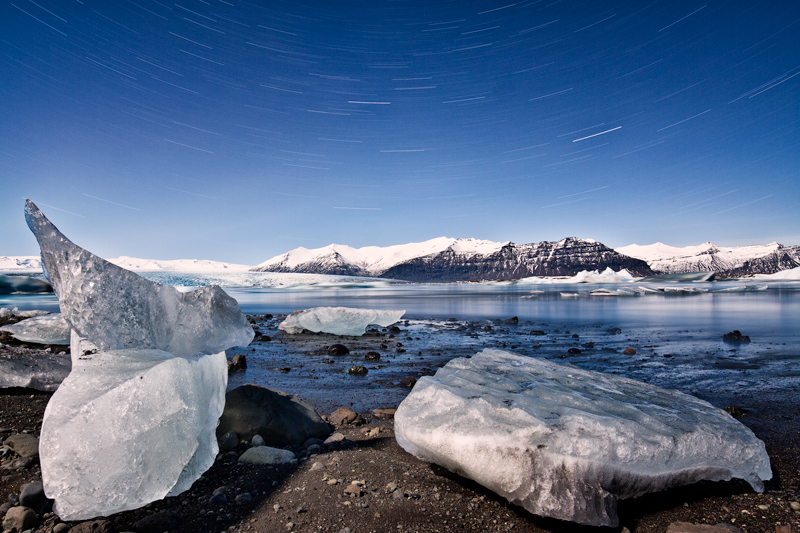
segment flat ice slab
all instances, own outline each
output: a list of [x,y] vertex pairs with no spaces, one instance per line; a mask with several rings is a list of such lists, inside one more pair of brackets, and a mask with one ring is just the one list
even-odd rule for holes
[[404,314],[405,310],[380,310],[340,307],[317,307],[293,312],[279,325],[279,329],[291,334],[300,333],[304,330],[327,333],[337,335],[359,336],[365,333],[367,325],[373,324],[387,326],[397,322]]
[[722,410],[692,396],[620,377],[582,370],[571,366],[488,348],[469,359],[453,359],[434,376],[421,378],[395,414],[396,441],[409,453],[474,480],[535,514],[597,526],[617,526],[616,501],[672,487],[707,480],[744,479],[760,492],[772,473],[764,445],[751,431]]
[[0,327],[0,331],[5,331],[9,333],[16,339],[23,342],[29,342],[41,344],[61,344],[66,345],[70,344],[70,325],[65,321],[60,313],[55,313],[27,318],[17,323]]

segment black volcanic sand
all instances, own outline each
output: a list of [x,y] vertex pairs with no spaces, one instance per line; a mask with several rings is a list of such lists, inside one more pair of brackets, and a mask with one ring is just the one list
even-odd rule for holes
[[[228,531],[376,532],[399,531],[439,532],[492,531],[555,532],[621,531],[662,533],[675,521],[711,524],[727,523],[747,532],[774,532],[777,524],[792,524],[800,531],[800,514],[789,505],[800,500],[800,409],[798,380],[785,362],[795,357],[755,338],[751,346],[733,351],[721,342],[722,331],[697,345],[696,331],[680,337],[673,332],[609,332],[611,325],[548,325],[528,323],[411,320],[399,324],[400,331],[374,330],[359,338],[314,334],[290,336],[276,330],[282,317],[252,317],[256,328],[271,339],[256,341],[251,347],[229,351],[247,355],[249,369],[231,376],[231,385],[253,381],[300,395],[326,415],[339,406],[351,404],[366,420],[365,425],[336,428],[346,440],[324,447],[320,454],[308,456],[298,447],[299,464],[278,467],[239,465],[237,459],[247,446],[219,455],[216,463],[187,493],[106,518],[108,531],[152,531],[205,532]],[[472,355],[486,346],[562,360],[588,368],[599,368],[691,392],[720,407],[735,406],[745,415],[739,419],[766,443],[774,474],[763,495],[752,492],[744,482],[701,483],[620,503],[621,527],[616,529],[584,527],[534,516],[470,481],[418,460],[401,449],[395,441],[391,421],[370,416],[375,407],[395,407],[409,391],[399,384],[402,377],[430,374],[452,357]],[[0,394],[0,423],[5,435],[26,431],[37,435],[49,394],[8,388]],[[0,494],[18,494],[22,485],[42,478],[37,465],[19,471],[0,469]],[[209,499],[217,488],[227,493],[227,504],[209,504]],[[361,496],[348,496],[344,491],[352,481],[363,482]],[[350,349],[349,355],[331,356],[327,347],[342,343]],[[355,364],[367,367],[367,376],[347,375],[346,370]],[[50,532],[59,519],[46,514],[40,530]],[[234,497],[248,492],[253,500],[237,504]],[[367,351],[378,351],[381,360],[365,361]],[[681,374],[693,375],[693,381],[682,382]],[[701,349],[695,357],[682,350]],[[636,354],[623,355],[624,348],[631,348]],[[7,455],[1,463],[6,466],[13,455]]]

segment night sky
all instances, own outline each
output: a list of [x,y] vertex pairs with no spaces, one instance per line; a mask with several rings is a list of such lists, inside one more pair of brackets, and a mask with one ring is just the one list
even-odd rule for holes
[[296,247],[392,245],[444,236],[527,243],[573,236],[596,239],[612,247],[661,241],[678,247],[708,240],[727,246],[769,242],[800,243],[800,2],[791,0],[709,2],[683,1],[308,1],[5,0],[0,6],[0,212],[0,255],[36,255],[39,250],[23,219],[24,198],[31,198],[72,241],[104,257],[131,256],[158,259],[196,258],[255,264]]

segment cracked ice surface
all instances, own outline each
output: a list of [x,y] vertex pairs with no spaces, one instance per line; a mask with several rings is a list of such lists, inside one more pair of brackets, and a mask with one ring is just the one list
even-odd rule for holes
[[108,262],[73,244],[56,229],[30,200],[25,209],[27,222],[40,244],[45,272],[53,285],[64,318],[71,328],[72,372],[53,395],[46,409],[40,436],[40,456],[45,494],[55,500],[54,509],[63,520],[79,520],[137,508],[168,495],[176,495],[188,489],[213,463],[218,451],[215,429],[223,409],[227,377],[226,348],[248,345],[254,333],[235,301],[215,285],[187,293],[152,282]]
[[253,332],[235,301],[217,286],[210,286],[183,294],[170,286],[154,283],[98,257],[70,242],[38,209],[31,201],[26,202],[25,213],[27,222],[39,242],[45,271],[56,293],[63,316],[76,331],[103,350],[116,350],[130,348],[158,349],[183,357],[200,353],[213,354],[234,346],[246,346],[253,339]]
[[695,397],[616,376],[604,374],[488,348],[469,359],[453,359],[432,377],[422,377],[399,407],[395,417],[396,441],[409,453],[474,480],[533,513],[591,525],[617,526],[616,499],[631,498],[672,487],[707,480],[744,479],[760,492],[772,473],[764,445],[750,430],[723,411]]
[[304,329],[313,332],[322,332],[337,335],[360,336],[365,332],[368,325],[375,324],[382,326],[388,326],[398,321],[406,311],[402,310],[380,310],[340,307],[317,307],[293,312],[279,325],[279,329],[291,334],[301,333]]

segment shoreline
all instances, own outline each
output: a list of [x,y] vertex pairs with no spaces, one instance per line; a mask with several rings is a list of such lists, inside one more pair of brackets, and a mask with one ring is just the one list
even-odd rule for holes
[[[352,405],[366,420],[365,425],[336,427],[344,440],[324,446],[320,453],[309,456],[301,446],[291,448],[300,457],[299,464],[273,467],[242,464],[236,461],[248,446],[243,443],[234,451],[220,453],[214,466],[185,493],[97,521],[106,524],[96,531],[240,532],[281,531],[352,533],[396,531],[441,532],[450,531],[601,532],[663,533],[672,522],[727,523],[745,532],[775,532],[777,525],[791,524],[800,532],[800,514],[789,505],[800,500],[800,379],[784,377],[794,371],[785,366],[793,357],[789,351],[772,363],[779,371],[750,368],[746,349],[735,353],[717,339],[691,360],[676,349],[671,357],[664,357],[664,339],[650,330],[609,333],[607,326],[533,322],[524,320],[402,320],[396,329],[372,328],[364,337],[340,337],[323,334],[286,335],[276,329],[283,316],[249,315],[263,339],[227,354],[246,353],[248,370],[230,375],[229,388],[250,381],[294,394],[314,406],[324,417],[338,407]],[[409,390],[399,385],[401,377],[430,374],[453,357],[472,355],[484,347],[495,347],[586,367],[602,365],[610,372],[623,373],[660,385],[689,384],[696,390],[670,386],[698,396],[721,408],[730,405],[745,413],[739,420],[765,442],[774,473],[763,494],[752,493],[743,482],[702,483],[619,502],[620,529],[586,527],[531,515],[473,482],[416,459],[401,449],[394,439],[392,421],[371,416],[374,408],[396,407]],[[0,425],[4,437],[25,431],[38,435],[49,394],[25,389],[0,389]],[[18,495],[23,484],[42,479],[36,464],[17,470],[0,469],[0,491]],[[703,382],[679,381],[679,376],[694,366],[701,373],[712,367],[719,379]],[[779,347],[762,340],[752,357],[773,356]],[[694,342],[667,334],[670,348],[696,349]],[[349,346],[350,354],[342,356],[329,355],[328,347],[336,342]],[[367,376],[350,376],[345,371],[355,363],[370,368]],[[58,522],[54,515],[48,516],[40,530],[49,533]],[[226,503],[209,503],[215,490],[226,494]],[[361,483],[357,497],[345,493],[354,480]],[[380,360],[365,362],[365,352],[379,351]],[[636,355],[623,357],[623,347],[635,347]],[[570,355],[567,348],[580,346],[583,353]],[[1,465],[8,465],[14,456],[7,453]],[[750,386],[742,385],[744,377],[753,375]]]

